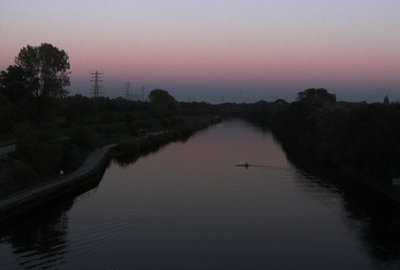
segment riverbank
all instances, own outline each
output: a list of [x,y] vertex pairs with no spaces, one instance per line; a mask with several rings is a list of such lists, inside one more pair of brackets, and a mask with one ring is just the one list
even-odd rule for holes
[[133,156],[137,158],[142,154],[152,151],[169,142],[180,139],[186,138],[195,132],[208,126],[219,122],[221,118],[215,117],[201,120],[190,124],[186,123],[178,128],[155,132],[148,133],[140,137],[122,142],[101,147],[97,149],[89,155],[85,162],[76,170],[64,176],[53,178],[46,181],[45,182],[9,195],[4,197],[0,198],[0,220],[9,218],[52,199],[69,193],[76,192],[98,181],[102,174],[113,157],[126,160],[126,156]]
[[[202,268],[238,268],[243,269],[276,268],[295,269],[299,263],[307,269],[325,269],[328,262],[332,269],[374,269],[380,257],[382,262],[377,268],[388,269],[388,260],[398,260],[398,220],[385,205],[371,206],[353,193],[344,192],[328,182],[291,167],[287,162],[285,153],[271,134],[240,120],[226,120],[199,132],[183,143],[178,142],[170,144],[155,153],[143,156],[135,163],[124,166],[112,160],[98,187],[76,197],[70,196],[53,200],[4,223],[2,237],[2,265],[9,270],[19,266],[76,269],[86,268],[127,269],[134,264],[138,269],[189,268],[200,261]],[[277,166],[240,168],[233,165],[246,158],[251,163]],[[232,261],[232,254],[241,259]],[[371,257],[370,264],[362,262]]]
[[129,164],[138,159],[140,155],[146,154],[158,150],[162,146],[170,142],[177,141],[185,141],[194,133],[199,130],[206,128],[211,125],[219,123],[222,118],[215,116],[199,119],[196,121],[186,122],[173,128],[166,129],[162,131],[148,133],[143,136],[131,138],[123,141],[116,146],[115,157],[120,164]]
[[297,102],[288,103],[282,100],[271,103],[265,102],[260,102],[253,104],[248,117],[260,125],[266,127],[273,132],[289,156],[293,156],[299,165],[308,170],[319,168],[333,172],[332,174],[351,185],[363,184],[375,189],[399,206],[400,204],[400,189],[392,185],[392,179],[400,176],[400,138],[400,106],[396,104],[370,104],[363,102],[359,103],[341,102],[336,100],[335,96],[324,89],[309,89],[298,94]]
[[356,193],[360,196],[364,196],[369,203],[373,204],[378,201],[383,202],[387,202],[383,204],[386,205],[390,204],[400,211],[400,188],[392,186],[388,184],[384,185],[379,182],[372,179],[363,179],[359,177],[351,177],[347,175],[342,171],[319,163],[312,159],[305,157],[304,154],[300,153],[294,149],[289,147],[282,141],[275,137],[277,141],[281,144],[290,162],[300,170],[326,181],[333,185],[334,185],[343,190],[349,191],[353,194]]
[[8,218],[30,209],[53,198],[79,189],[97,180],[97,176],[101,175],[110,160],[112,156],[112,149],[117,145],[113,144],[98,149],[91,154],[89,156],[81,167],[72,173],[52,179],[38,186],[33,187],[5,197],[1,198],[0,203],[0,220]]

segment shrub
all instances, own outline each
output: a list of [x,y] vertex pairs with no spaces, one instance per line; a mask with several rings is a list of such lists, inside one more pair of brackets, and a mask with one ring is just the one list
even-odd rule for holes
[[74,130],[71,135],[71,142],[76,145],[80,147],[88,149],[92,148],[93,144],[92,141],[92,137],[89,131],[86,129],[82,127],[79,127]]

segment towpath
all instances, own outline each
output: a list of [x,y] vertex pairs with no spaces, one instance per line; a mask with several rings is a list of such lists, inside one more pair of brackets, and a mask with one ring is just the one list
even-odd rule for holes
[[[16,146],[15,144],[11,144],[6,146],[0,147],[0,158],[5,156],[10,153],[14,152],[16,150]],[[63,136],[56,139],[58,141],[68,140],[70,138],[67,136]]]
[[43,184],[22,191],[17,193],[12,194],[8,196],[0,198],[0,213],[4,210],[14,206],[25,202],[30,201],[41,194],[48,192],[56,188],[73,182],[77,179],[86,175],[96,168],[97,165],[103,158],[116,144],[105,146],[96,150],[89,155],[84,164],[75,171],[68,174],[49,181]]
[[5,147],[0,147],[0,157],[3,156],[4,156],[10,153],[15,151],[16,150],[16,146],[13,144],[14,145],[3,146]]

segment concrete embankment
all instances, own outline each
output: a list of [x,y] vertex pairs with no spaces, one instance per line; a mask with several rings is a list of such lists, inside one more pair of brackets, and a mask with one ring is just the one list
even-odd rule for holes
[[0,199],[0,221],[16,215],[22,212],[30,209],[49,200],[64,194],[75,192],[84,188],[89,185],[93,185],[93,182],[98,181],[99,177],[104,171],[112,156],[112,150],[117,145],[113,144],[98,149],[91,154],[89,156],[81,167],[75,171],[67,175],[59,177],[41,185],[27,189]]

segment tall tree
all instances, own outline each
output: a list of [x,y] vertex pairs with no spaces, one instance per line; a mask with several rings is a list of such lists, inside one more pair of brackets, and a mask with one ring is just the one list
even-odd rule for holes
[[334,103],[336,102],[336,97],[335,95],[330,93],[325,89],[321,88],[317,89],[313,88],[310,88],[298,93],[298,95],[297,100],[300,102],[312,104]]
[[[31,121],[36,115],[36,106],[34,100],[34,98],[28,78],[29,78],[29,74],[22,68],[15,65],[10,65],[6,70],[0,72],[0,122],[1,122],[0,126],[3,127],[1,132],[6,133],[12,131],[14,123],[27,121]],[[13,115],[13,117],[9,116]]]
[[51,104],[53,104],[54,99],[64,97],[69,93],[63,88],[70,85],[69,72],[70,67],[69,58],[66,52],[57,48],[50,44],[46,43],[43,43],[39,46],[33,47],[29,45],[21,49],[15,60],[16,66],[24,70],[24,72],[28,84],[36,101],[37,120],[41,122],[47,119],[50,114]]
[[0,71],[0,92],[7,98],[12,102],[16,103],[22,100],[31,99],[33,96],[32,89],[31,91],[32,86],[29,82],[29,79],[31,76],[26,70],[18,66],[14,65],[10,65],[6,71]]
[[15,60],[16,65],[26,70],[30,77],[29,79],[32,84],[32,88],[33,94],[37,97],[64,97],[68,92],[63,88],[70,85],[69,73],[70,66],[67,53],[63,50],[60,50],[52,45],[47,43],[43,43],[39,46],[33,47],[29,45],[21,49]]
[[176,110],[178,106],[178,102],[176,101],[174,97],[169,94],[168,91],[160,89],[156,89],[151,91],[148,97],[149,97],[151,107],[153,111],[156,111],[162,114],[167,114]]

